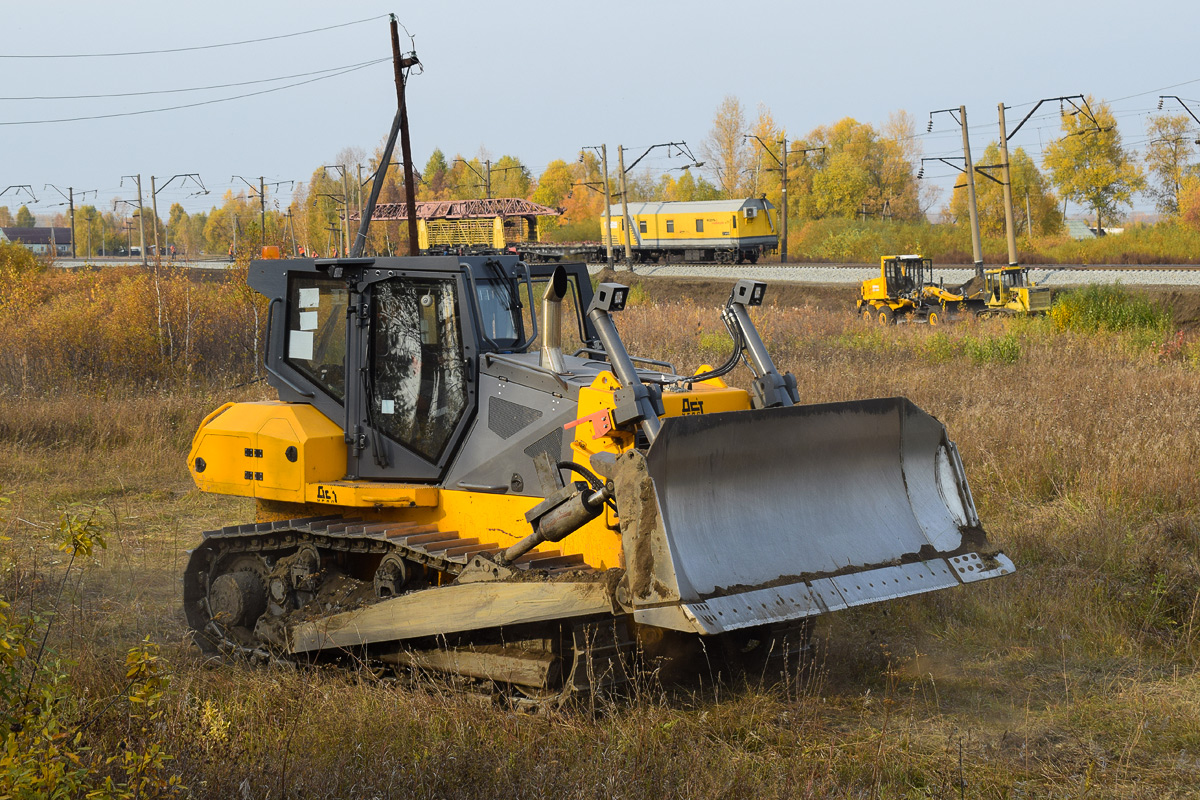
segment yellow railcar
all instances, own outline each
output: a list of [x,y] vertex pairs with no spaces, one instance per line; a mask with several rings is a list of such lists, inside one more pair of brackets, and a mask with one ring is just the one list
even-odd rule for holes
[[778,236],[773,204],[763,198],[741,199],[686,202],[649,202],[628,204],[628,220],[623,219],[621,205],[610,206],[614,247],[624,247],[627,231],[631,231],[630,248],[637,261],[657,261],[672,258],[685,261],[756,262],[762,255],[778,248]]

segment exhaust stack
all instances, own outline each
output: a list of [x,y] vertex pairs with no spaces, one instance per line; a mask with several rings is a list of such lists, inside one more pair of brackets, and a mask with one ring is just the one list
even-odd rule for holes
[[566,295],[569,285],[566,271],[559,265],[555,270],[545,290],[542,302],[542,333],[540,366],[560,374],[566,371],[561,347],[562,331],[562,316],[561,301]]

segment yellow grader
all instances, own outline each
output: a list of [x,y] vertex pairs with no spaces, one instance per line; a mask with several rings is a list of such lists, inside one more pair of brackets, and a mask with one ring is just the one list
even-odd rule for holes
[[947,291],[934,281],[931,259],[914,254],[881,256],[880,276],[862,282],[856,307],[866,322],[886,325],[903,320],[923,321],[935,325],[944,321],[949,310],[957,307],[963,300],[962,296]]
[[[250,264],[249,283],[268,300],[266,368],[279,400],[225,404],[202,421],[187,459],[191,476],[203,491],[255,499],[256,520],[204,533],[185,570],[183,598],[186,617],[201,648],[234,656],[299,661],[346,658],[402,669],[440,671],[524,695],[557,697],[626,681],[630,654],[651,655],[704,641],[739,658],[765,658],[802,646],[810,619],[829,612],[994,578],[1014,571],[1013,563],[987,543],[955,444],[938,421],[902,397],[803,405],[795,377],[778,371],[751,320],[750,309],[763,302],[765,283],[739,280],[720,314],[733,340],[727,363],[685,376],[666,363],[629,355],[614,325],[629,293],[620,283],[591,284],[585,265],[528,265],[514,257],[431,257],[265,260]],[[748,389],[732,388],[723,377],[743,363],[753,372]],[[580,346],[565,353],[564,330]]]

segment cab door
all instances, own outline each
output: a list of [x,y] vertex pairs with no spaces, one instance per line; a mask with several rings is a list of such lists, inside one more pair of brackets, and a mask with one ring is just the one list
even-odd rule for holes
[[473,325],[461,272],[423,272],[370,270],[368,279],[359,289],[356,359],[348,389],[348,409],[355,418],[348,466],[351,477],[434,482],[442,476],[469,424],[475,408],[474,362],[477,355]]

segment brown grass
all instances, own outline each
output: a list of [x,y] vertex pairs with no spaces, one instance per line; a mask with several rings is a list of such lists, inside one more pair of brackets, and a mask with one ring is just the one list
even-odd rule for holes
[[[262,388],[76,394],[47,398],[0,393],[0,485],[14,500],[1,519],[14,567],[0,578],[0,591],[18,607],[43,607],[53,595],[65,564],[48,543],[48,528],[69,504],[93,510],[108,528],[109,546],[68,583],[51,644],[77,661],[72,678],[81,697],[107,697],[121,684],[123,651],[147,634],[161,643],[176,672],[159,731],[186,785],[198,797],[628,797],[1191,797],[1200,781],[1200,693],[1197,588],[1200,582],[1200,480],[1193,455],[1200,450],[1200,370],[1181,353],[1161,355],[1159,344],[1134,334],[1064,334],[1045,322],[966,322],[936,330],[919,326],[873,329],[828,303],[793,295],[787,305],[762,308],[755,315],[778,365],[795,373],[808,403],[903,394],[944,422],[959,445],[985,526],[1020,569],[1009,579],[830,616],[818,628],[818,651],[809,670],[770,690],[698,684],[683,692],[644,683],[635,698],[531,717],[433,683],[390,683],[347,672],[207,667],[187,641],[179,600],[182,563],[199,530],[249,519],[247,502],[199,494],[189,482],[182,458],[197,423],[219,401],[262,395]],[[672,360],[684,370],[724,361],[729,343],[710,299],[656,305],[650,284],[617,322],[632,352]],[[123,736],[118,718],[108,714],[92,733],[100,747]]]

